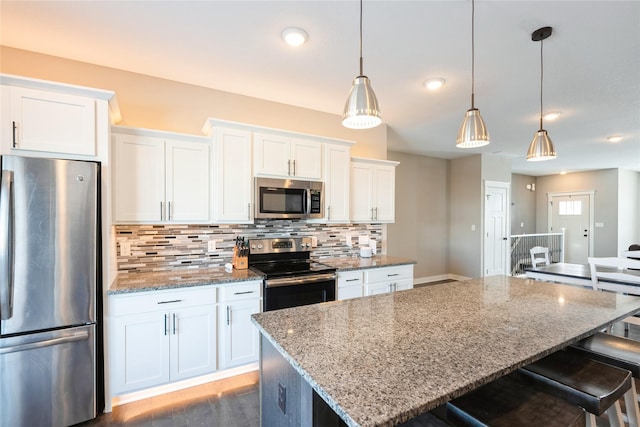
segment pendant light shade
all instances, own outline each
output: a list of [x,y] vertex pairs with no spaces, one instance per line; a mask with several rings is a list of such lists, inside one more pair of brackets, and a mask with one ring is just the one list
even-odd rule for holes
[[352,87],[345,105],[342,124],[347,128],[358,129],[362,129],[371,128],[379,125],[382,121],[380,115],[377,98],[372,88],[368,77],[360,75],[354,79]]
[[527,161],[539,161],[550,160],[556,158],[556,154],[554,146],[546,130],[541,129],[536,132],[527,152]]
[[537,30],[532,33],[532,41],[540,41],[541,50],[540,51],[540,127],[530,144],[527,154],[527,161],[538,161],[551,160],[556,158],[556,152],[552,141],[547,132],[543,127],[543,40],[549,37],[552,33],[552,27],[544,27]]
[[465,117],[460,127],[456,142],[456,146],[462,148],[468,148],[479,147],[487,145],[490,143],[488,131],[478,109],[472,108],[466,111]]
[[362,0],[360,0],[360,74],[355,78],[344,108],[342,123],[344,127],[355,129],[365,129],[377,126],[382,123],[378,102],[368,77],[364,75],[363,70],[362,41]]
[[475,53],[474,32],[475,10],[475,2],[472,0],[472,27],[471,31],[472,35],[472,81],[471,108],[466,113],[463,121],[460,127],[456,141],[456,146],[460,148],[471,148],[484,146],[490,144],[490,139],[488,131],[479,111],[475,106],[474,100],[475,96]]

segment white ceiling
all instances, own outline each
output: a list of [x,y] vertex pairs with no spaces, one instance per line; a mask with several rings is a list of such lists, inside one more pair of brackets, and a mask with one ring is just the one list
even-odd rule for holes
[[[476,1],[476,101],[492,137],[490,146],[468,150],[455,148],[455,138],[466,109],[470,108],[471,76],[471,2],[467,0],[429,1],[364,1],[364,72],[370,78],[390,132],[389,149],[450,159],[472,153],[500,153],[517,156],[512,159],[514,172],[536,175],[617,167],[640,170],[640,1],[515,1],[480,0]],[[10,1],[0,1],[0,43],[9,46],[232,92],[341,115],[352,80],[358,73],[358,1]],[[544,42],[544,111],[562,111],[559,119],[544,124],[556,146],[558,159],[545,162],[526,162],[524,156],[538,126],[540,62],[540,43],[531,41],[531,32],[543,26],[553,26],[554,34]],[[280,32],[291,25],[306,29],[310,40],[301,48],[291,48],[282,42]],[[446,85],[437,92],[428,92],[421,84],[427,77],[445,77]],[[622,134],[625,138],[615,145],[606,141],[607,135]]]

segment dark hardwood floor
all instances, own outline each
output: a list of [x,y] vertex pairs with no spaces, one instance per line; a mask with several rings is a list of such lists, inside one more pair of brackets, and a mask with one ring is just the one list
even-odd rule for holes
[[[181,426],[188,427],[196,426],[203,427],[213,426],[228,427],[259,427],[259,377],[257,371],[246,374],[163,395],[115,407],[112,413],[101,415],[94,420],[81,424],[82,427],[114,427],[118,426],[135,427]],[[640,326],[629,325],[628,338],[640,340]],[[425,426],[444,425],[433,417],[428,417],[416,425]],[[625,328],[621,322],[614,326],[612,333],[625,337]],[[598,427],[607,427],[609,423],[605,416],[597,419]]]
[[260,427],[258,371],[249,373],[162,395],[115,407],[112,413],[100,415],[97,419],[78,425],[84,427],[114,427],[118,426],[155,427],[163,426],[190,427],[196,426],[203,427]]

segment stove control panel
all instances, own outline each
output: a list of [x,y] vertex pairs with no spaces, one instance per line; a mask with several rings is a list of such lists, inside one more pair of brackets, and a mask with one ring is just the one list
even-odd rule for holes
[[297,237],[295,238],[280,238],[258,239],[252,239],[249,241],[250,251],[251,254],[263,254],[289,252],[306,252],[311,250],[312,246],[312,237]]

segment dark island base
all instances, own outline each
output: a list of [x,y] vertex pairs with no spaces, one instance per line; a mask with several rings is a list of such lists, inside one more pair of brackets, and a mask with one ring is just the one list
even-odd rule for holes
[[[261,426],[301,427],[346,427],[347,425],[326,403],[311,387],[307,382],[275,348],[265,337],[261,334],[260,347],[260,380]],[[448,425],[430,413],[426,413],[400,425],[400,427],[443,427]]]

